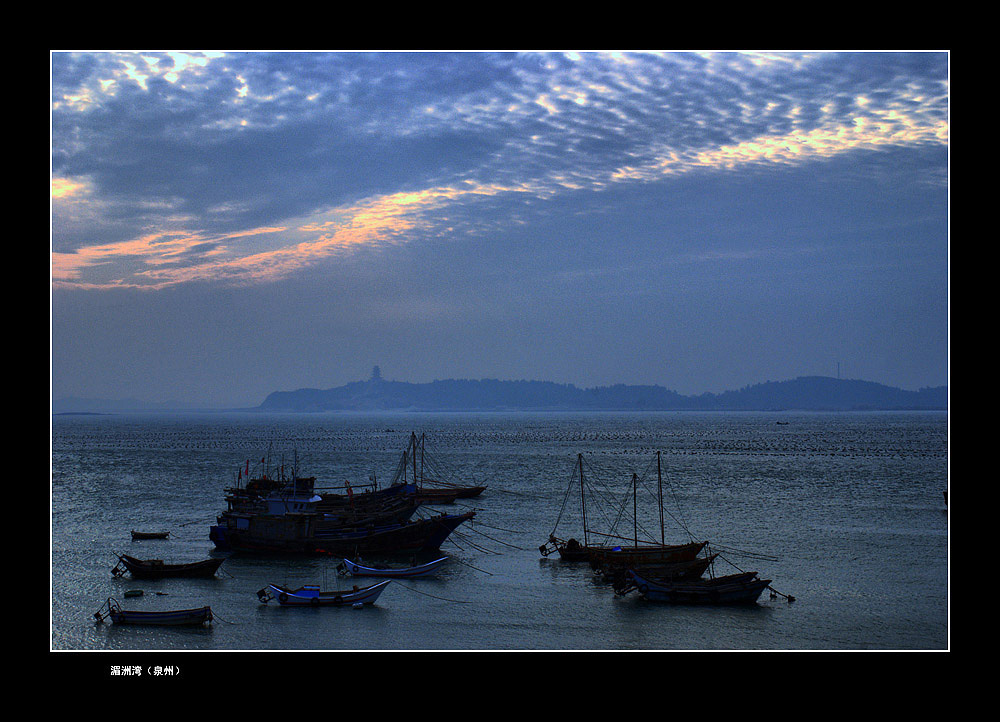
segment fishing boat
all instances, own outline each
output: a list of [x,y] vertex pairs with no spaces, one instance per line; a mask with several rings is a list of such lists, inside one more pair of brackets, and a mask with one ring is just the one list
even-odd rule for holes
[[628,573],[627,583],[615,590],[616,594],[623,595],[633,590],[638,591],[644,598],[654,601],[675,604],[702,604],[713,605],[754,604],[764,589],[768,587],[771,580],[758,578],[758,572],[746,572],[706,579],[690,580],[653,579],[640,575],[633,570]]
[[114,598],[109,598],[103,607],[94,615],[98,622],[103,622],[104,618],[109,618],[114,624],[129,625],[153,625],[164,626],[199,625],[212,622],[213,616],[210,606],[188,609],[164,611],[146,611],[124,610]]
[[283,606],[356,606],[373,604],[392,580],[386,580],[370,586],[362,588],[355,586],[350,590],[322,591],[318,585],[304,585],[294,590],[275,584],[270,584],[257,592],[258,599],[265,604],[272,599],[276,599]]
[[[617,543],[591,544],[589,538],[592,532],[588,527],[587,514],[586,487],[582,454],[578,454],[577,465],[583,520],[584,542],[580,542],[574,538],[566,540],[556,537],[554,528],[546,543],[539,546],[539,552],[545,557],[557,551],[562,561],[589,561],[592,567],[599,572],[606,568],[683,562],[695,560],[708,543],[693,541],[682,544],[666,544],[663,523],[662,486],[662,475],[660,471],[659,454],[657,454],[658,490],[660,513],[660,542],[645,542],[640,544],[638,530],[638,518],[636,504],[638,476],[632,473],[632,494],[634,528],[630,546]],[[626,541],[626,537],[605,534],[604,536]],[[566,493],[567,497],[576,481],[576,473]]]
[[119,576],[129,572],[133,577],[144,578],[191,577],[213,577],[225,558],[211,558],[195,562],[170,564],[158,559],[142,560],[123,554],[118,556],[119,562],[112,570],[112,575]]
[[131,537],[133,541],[142,540],[163,539],[167,539],[169,536],[169,531],[165,532],[143,532],[131,530]]
[[428,473],[436,469],[436,475],[441,475],[437,465],[426,451],[425,437],[424,433],[419,438],[412,431],[409,443],[403,454],[394,478],[394,483],[406,483],[409,478],[416,487],[415,497],[420,503],[437,504],[449,504],[460,498],[476,498],[488,487],[484,485],[463,486],[449,481],[432,478]]
[[422,564],[408,567],[373,567],[364,565],[346,558],[344,559],[342,564],[338,566],[338,570],[342,569],[343,573],[355,576],[401,578],[412,578],[426,576],[431,574],[447,561],[449,557],[445,556]]
[[219,523],[210,529],[210,538],[219,549],[247,552],[269,552],[307,554],[327,554],[341,557],[360,554],[407,553],[436,550],[458,526],[474,517],[474,510],[458,515],[442,514],[426,518],[382,525],[324,526],[322,515],[315,513],[298,513],[219,516]]

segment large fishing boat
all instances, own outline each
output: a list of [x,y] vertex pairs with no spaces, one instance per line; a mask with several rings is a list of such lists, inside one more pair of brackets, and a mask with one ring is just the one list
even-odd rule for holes
[[474,510],[458,515],[442,514],[422,519],[376,523],[370,520],[362,524],[350,525],[316,510],[321,498],[314,494],[286,494],[269,497],[267,513],[223,513],[211,528],[209,537],[219,549],[238,551],[282,552],[339,555],[424,551],[437,549],[456,527],[474,517]]

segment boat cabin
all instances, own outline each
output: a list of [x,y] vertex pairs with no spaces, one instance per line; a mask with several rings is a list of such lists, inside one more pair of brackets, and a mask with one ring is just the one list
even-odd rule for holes
[[317,504],[322,500],[320,496],[313,494],[283,494],[269,496],[266,501],[267,505],[267,514],[273,515],[296,514],[312,514],[317,512]]

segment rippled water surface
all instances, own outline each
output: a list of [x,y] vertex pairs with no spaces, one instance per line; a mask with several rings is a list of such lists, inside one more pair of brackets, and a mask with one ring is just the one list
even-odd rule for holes
[[[949,648],[948,605],[947,414],[943,413],[777,413],[264,415],[246,414],[55,416],[52,423],[51,649],[58,650],[938,650]],[[394,581],[372,608],[289,609],[259,602],[255,592],[269,582],[295,586],[312,582],[331,589],[360,582],[337,575],[337,559],[229,556],[215,579],[143,581],[111,576],[117,553],[187,562],[218,554],[207,534],[241,465],[270,453],[274,465],[297,457],[302,475],[317,477],[318,487],[389,481],[412,431],[426,436],[428,460],[455,482],[489,485],[485,494],[438,510],[477,509],[475,521],[460,527],[441,549],[453,558],[435,578]],[[636,501],[642,528],[655,537],[661,534],[655,499],[657,450],[661,460],[667,541],[708,540],[727,559],[716,571],[756,570],[795,603],[765,594],[750,608],[677,607],[644,601],[634,594],[618,597],[585,566],[540,555],[538,548],[554,529],[561,538],[582,535],[577,454],[584,456],[586,480],[628,508],[633,471],[641,481]],[[216,621],[205,629],[118,627],[92,618],[109,596],[134,609],[178,609],[211,604]],[[171,532],[168,540],[131,542],[131,529]],[[596,508],[587,508],[593,527],[604,521]],[[125,599],[125,590],[143,589],[143,596]]]

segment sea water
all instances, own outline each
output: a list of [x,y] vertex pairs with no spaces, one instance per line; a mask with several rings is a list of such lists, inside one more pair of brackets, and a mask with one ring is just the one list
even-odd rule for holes
[[[51,650],[301,651],[305,650],[947,650],[949,646],[948,424],[945,412],[767,413],[496,413],[278,414],[242,413],[77,415],[52,417],[51,468]],[[316,477],[317,488],[389,484],[413,432],[425,438],[427,468],[454,483],[488,486],[481,496],[438,507],[434,511],[477,511],[440,549],[451,559],[434,577],[393,581],[374,606],[306,609],[260,603],[256,591],[271,583],[341,589],[375,582],[339,575],[340,559],[230,554],[215,578],[146,580],[112,576],[118,553],[179,563],[221,555],[209,540],[209,528],[225,505],[224,490],[237,483],[248,462]],[[619,596],[584,564],[565,562],[538,550],[551,534],[583,540],[581,489],[600,492],[604,507],[591,500],[586,512],[592,534],[613,533],[675,543],[706,539],[720,555],[715,572],[755,571],[773,582],[754,606],[684,607],[646,601],[635,593]],[[110,597],[128,609],[179,609],[210,605],[216,618],[210,626],[191,628],[132,627],[97,622],[94,615]],[[130,531],[170,531],[167,540],[131,541]]]

